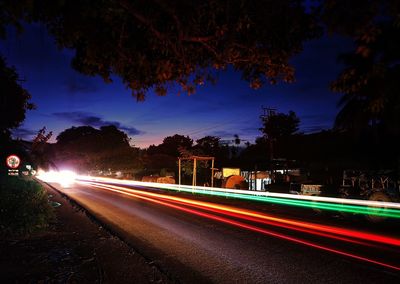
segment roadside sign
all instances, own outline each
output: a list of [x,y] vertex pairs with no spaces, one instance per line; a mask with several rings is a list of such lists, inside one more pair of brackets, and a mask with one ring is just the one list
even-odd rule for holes
[[8,175],[11,176],[19,176],[19,170],[17,169],[8,169]]
[[240,175],[240,168],[224,168],[222,169],[223,175],[224,178],[228,177],[232,175]]
[[20,164],[21,160],[20,159],[17,155],[11,155],[6,158],[6,163],[9,168],[14,169],[18,168]]

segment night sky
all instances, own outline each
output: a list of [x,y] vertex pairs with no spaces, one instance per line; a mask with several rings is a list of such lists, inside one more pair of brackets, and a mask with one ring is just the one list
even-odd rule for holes
[[308,133],[331,128],[338,109],[337,104],[340,94],[329,91],[329,82],[333,80],[343,67],[337,60],[338,54],[351,50],[352,44],[350,40],[336,37],[327,37],[305,43],[303,52],[294,58],[292,62],[296,68],[296,82],[292,84],[279,83],[273,86],[268,85],[257,91],[250,89],[248,82],[241,80],[239,73],[229,70],[221,74],[216,85],[208,85],[198,88],[195,95],[170,93],[165,97],[159,97],[149,91],[145,102],[137,102],[117,77],[113,77],[113,83],[107,84],[99,77],[89,77],[79,74],[69,66],[74,51],[64,49],[60,51],[43,25],[35,24],[25,25],[25,32],[18,36],[13,29],[9,30],[8,39],[0,42],[0,54],[5,56],[9,65],[15,66],[21,78],[26,81],[22,84],[31,94],[37,109],[29,112],[23,125],[13,133],[15,137],[29,140],[44,126],[55,133],[52,139],[53,143],[58,133],[71,126],[90,125],[94,127],[111,124],[126,132],[132,139],[132,144],[143,148],[153,144],[160,144],[163,138],[178,133],[196,139],[209,135],[219,136],[224,140],[232,140],[235,133],[242,139],[253,143],[256,136],[261,136],[260,127],[261,106],[276,108],[280,112],[295,111],[301,121],[300,131]]

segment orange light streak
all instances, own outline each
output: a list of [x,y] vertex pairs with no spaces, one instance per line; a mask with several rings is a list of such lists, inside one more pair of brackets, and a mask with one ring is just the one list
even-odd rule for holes
[[[291,225],[282,224],[277,222],[264,220],[261,220],[257,218],[246,216],[240,215],[242,214],[233,213],[223,210],[210,208],[198,205],[190,204],[180,201],[168,201],[177,204],[179,204],[196,208],[220,214],[223,214],[231,217],[238,218],[249,221],[256,222],[267,225],[270,225],[283,228],[311,234],[343,241],[361,245],[373,247],[378,247],[370,243],[365,242],[339,236],[332,234],[315,231],[308,229],[301,228]],[[163,200],[163,198],[155,198],[159,199]]]
[[344,256],[378,265],[395,270],[400,271],[400,266],[397,266],[382,262],[378,261],[365,257],[346,252],[310,242],[301,239],[288,236],[275,232],[237,221],[214,215],[187,208],[149,197],[125,191],[126,190],[115,189],[107,185],[107,186],[95,184],[87,184],[96,188],[100,188],[145,200],[154,203],[162,205],[199,216],[235,226],[264,234],[293,242],[337,254]]
[[[321,225],[313,223],[304,222],[281,218],[272,216],[257,212],[229,206],[194,200],[190,199],[144,191],[137,190],[129,188],[112,185],[106,185],[106,187],[130,192],[131,193],[139,194],[172,201],[181,202],[188,204],[205,208],[220,210],[222,212],[227,212],[235,214],[239,216],[248,216],[254,221],[258,222],[269,221],[307,229],[315,230],[321,232],[358,239],[394,246],[400,246],[400,239],[385,236],[347,229],[330,226]],[[101,185],[99,183],[81,182],[85,184]]]

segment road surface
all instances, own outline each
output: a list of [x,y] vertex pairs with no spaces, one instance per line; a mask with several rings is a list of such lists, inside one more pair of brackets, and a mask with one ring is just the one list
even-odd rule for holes
[[[400,265],[399,246],[376,244],[365,246],[366,240],[359,240],[362,244],[356,242],[350,243],[346,240],[338,240],[268,224],[263,224],[226,215],[220,212],[213,212],[195,206],[188,206],[177,201],[173,202],[158,198],[153,198],[146,195],[127,195],[119,188],[112,188],[99,184],[95,186],[81,183],[68,188],[63,188],[56,184],[52,185],[85,208],[98,219],[113,230],[139,252],[154,263],[174,280],[183,283],[364,283],[400,283],[400,273],[397,269]],[[294,220],[292,215],[302,216],[301,210],[287,207],[264,205],[263,214],[271,211],[272,216]],[[197,195],[191,197],[186,194],[185,198],[206,200]],[[308,211],[303,213],[308,218],[314,214]],[[235,201],[234,206],[240,208],[240,202]],[[380,263],[393,266],[396,268],[384,267]],[[247,201],[242,207],[251,207]],[[370,260],[380,262],[371,264]],[[157,194],[164,192],[153,190]]]

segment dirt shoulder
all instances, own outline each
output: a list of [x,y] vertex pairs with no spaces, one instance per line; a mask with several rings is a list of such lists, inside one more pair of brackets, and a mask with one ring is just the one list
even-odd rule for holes
[[57,218],[47,231],[35,234],[29,237],[0,240],[0,278],[2,283],[155,283],[171,283],[172,281],[156,267],[122,241],[94,222],[83,212],[77,207],[73,205],[52,188],[45,187],[52,196],[51,200],[62,204],[55,209]]

